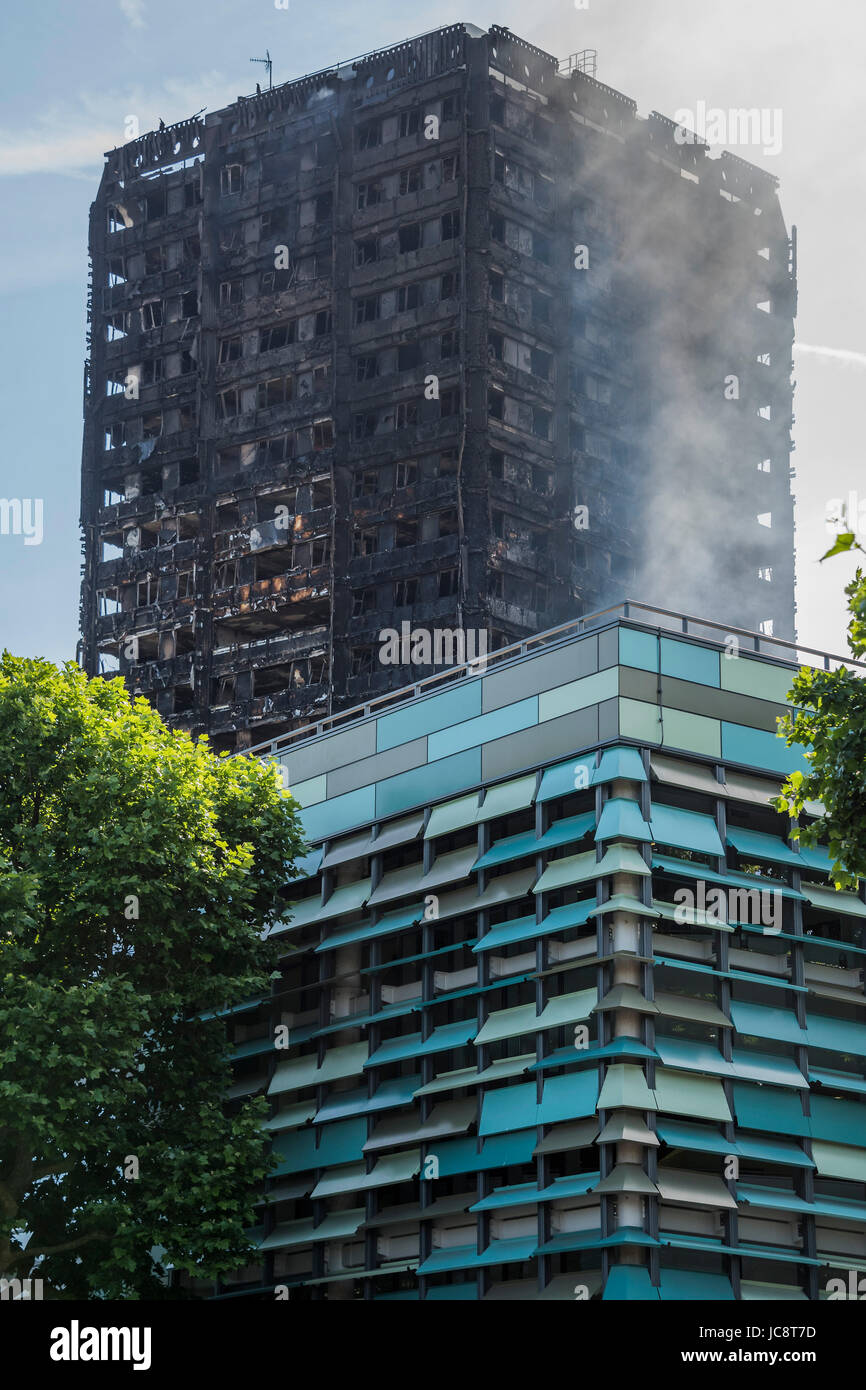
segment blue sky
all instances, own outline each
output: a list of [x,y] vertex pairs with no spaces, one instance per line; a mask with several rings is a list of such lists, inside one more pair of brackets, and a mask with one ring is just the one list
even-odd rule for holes
[[0,496],[44,499],[43,544],[24,546],[22,536],[0,535],[0,644],[18,653],[62,660],[75,654],[80,556],[78,513],[87,264],[87,220],[105,150],[123,141],[126,117],[136,115],[142,130],[225,104],[252,89],[265,71],[247,61],[271,49],[276,83],[461,18],[484,27],[496,21],[560,57],[587,46],[599,49],[598,78],[637,100],[640,114],[708,106],[779,108],[784,121],[780,154],[737,151],[781,177],[782,209],[799,230],[800,276],[795,440],[800,638],[807,646],[844,650],[843,584],[854,565],[843,557],[819,567],[827,500],[858,491],[866,520],[866,473],[861,403],[866,386],[866,359],[848,361],[811,350],[828,347],[866,355],[866,284],[862,256],[866,170],[862,134],[866,105],[861,59],[866,33],[866,11],[847,0],[825,0],[818,10],[809,0],[695,0],[591,0],[580,8],[571,0],[525,6],[508,0],[461,10],[436,2],[413,8],[372,0],[362,6],[327,0],[312,6],[291,0],[287,11],[268,0],[43,0],[39,6],[18,6],[0,19],[3,80],[0,86],[0,190],[5,214],[0,227],[0,392],[3,432]]

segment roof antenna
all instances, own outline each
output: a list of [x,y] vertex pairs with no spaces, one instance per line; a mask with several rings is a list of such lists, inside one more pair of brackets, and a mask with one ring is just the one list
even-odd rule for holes
[[249,61],[262,64],[266,66],[268,73],[268,81],[269,89],[272,89],[272,59],[267,48],[265,58],[251,58]]

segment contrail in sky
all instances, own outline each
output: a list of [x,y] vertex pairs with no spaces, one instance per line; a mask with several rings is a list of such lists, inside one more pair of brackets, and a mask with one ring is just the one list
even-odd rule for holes
[[806,354],[818,356],[842,362],[848,365],[866,367],[866,353],[857,352],[852,350],[811,345],[798,342],[794,344],[794,354]]

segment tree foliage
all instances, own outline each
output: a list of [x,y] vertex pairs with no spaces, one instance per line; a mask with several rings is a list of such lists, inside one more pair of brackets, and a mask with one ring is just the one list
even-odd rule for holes
[[[814,844],[819,837],[828,837],[829,851],[834,861],[834,878],[837,887],[854,887],[858,877],[866,877],[866,679],[842,667],[832,671],[804,668],[796,676],[789,696],[795,709],[779,723],[789,745],[795,742],[807,747],[810,766],[808,773],[794,772],[785,781],[777,807],[797,817],[810,799],[824,804],[824,817],[796,832],[804,843]],[[866,655],[866,575],[860,567],[844,590],[849,604],[848,643],[851,656],[861,661]],[[841,533],[823,559],[855,549],[862,550],[852,531]]]
[[273,968],[273,947],[263,939],[302,841],[295,804],[282,793],[273,767],[251,759],[215,757],[206,744],[169,730],[144,700],[131,701],[121,680],[88,680],[71,662],[63,668],[4,655],[0,663],[0,1132],[0,1277],[40,1276],[51,1296],[132,1298],[157,1295],[167,1265],[207,1278],[246,1263],[255,1189],[271,1165],[261,1127],[263,1099],[227,1106],[223,1097],[230,1078],[224,1007],[266,993]]

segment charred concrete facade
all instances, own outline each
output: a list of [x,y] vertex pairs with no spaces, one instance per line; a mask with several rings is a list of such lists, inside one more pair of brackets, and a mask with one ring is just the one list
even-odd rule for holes
[[493,649],[641,589],[646,598],[787,638],[793,635],[793,521],[790,491],[791,353],[795,299],[793,252],[771,176],[731,154],[715,158],[660,114],[640,119],[631,100],[503,30],[454,25],[142,137],[110,153],[90,221],[92,272],[82,494],[84,541],[81,662],[90,673],[119,670],[172,724],[211,736],[217,748],[247,747],[424,675],[424,667],[380,664],[380,632],[401,626],[487,632]]

